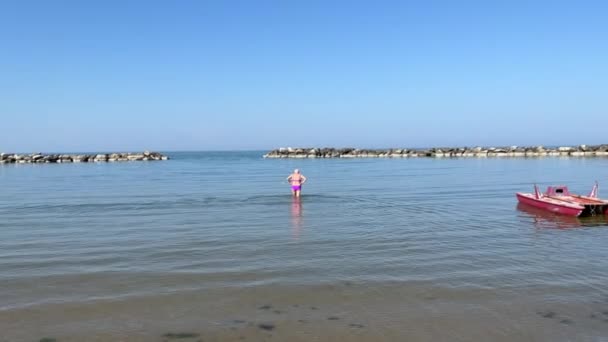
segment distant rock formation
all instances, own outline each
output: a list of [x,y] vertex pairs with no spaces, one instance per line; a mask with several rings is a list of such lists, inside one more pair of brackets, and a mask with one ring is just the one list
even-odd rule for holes
[[608,145],[597,145],[593,146],[581,145],[576,147],[567,146],[547,148],[542,146],[526,147],[510,146],[512,147],[477,147],[471,148],[467,147],[455,148],[405,149],[407,148],[381,149],[332,148],[291,148],[291,147],[275,149],[264,155],[264,158],[398,158],[421,157],[432,157],[436,158],[447,157],[540,157],[551,156],[574,157],[601,157],[608,156]]
[[146,151],[142,153],[120,153],[98,154],[43,154],[39,153],[29,154],[20,154],[0,153],[0,164],[19,163],[54,163],[99,162],[141,161],[149,161],[168,160],[168,157],[157,152],[152,152]]

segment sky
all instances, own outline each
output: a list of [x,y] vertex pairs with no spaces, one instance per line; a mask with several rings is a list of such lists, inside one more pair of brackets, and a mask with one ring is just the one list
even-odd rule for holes
[[608,143],[608,1],[320,1],[120,0],[90,1],[70,0],[38,1],[0,0],[0,152],[179,150],[265,150],[283,146],[386,147],[554,145]]

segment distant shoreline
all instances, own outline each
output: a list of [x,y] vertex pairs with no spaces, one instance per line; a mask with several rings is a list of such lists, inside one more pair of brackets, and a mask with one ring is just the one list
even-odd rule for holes
[[435,158],[484,157],[594,157],[608,157],[608,144],[588,146],[586,145],[572,146],[566,146],[547,148],[541,146],[521,147],[517,146],[505,147],[458,147],[415,149],[398,148],[386,149],[328,148],[290,148],[292,147],[274,149],[263,156],[265,158],[409,158],[426,157]]
[[28,154],[14,154],[0,153],[0,164],[4,164],[59,163],[99,162],[143,161],[150,161],[169,160],[168,156],[162,154],[157,152],[153,152],[145,151],[146,152],[132,153],[117,153],[95,154],[44,154],[40,153]]

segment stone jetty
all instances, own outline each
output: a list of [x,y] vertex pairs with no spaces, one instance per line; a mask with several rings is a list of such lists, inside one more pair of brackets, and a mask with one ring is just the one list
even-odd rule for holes
[[149,161],[168,160],[168,157],[157,152],[152,152],[146,151],[141,153],[117,153],[95,154],[44,154],[40,153],[28,154],[22,154],[0,153],[0,164],[23,163],[65,163],[88,162],[109,162],[132,161]]
[[413,149],[402,148],[386,149],[329,148],[291,148],[291,147],[275,149],[264,155],[264,158],[401,158],[424,157],[440,158],[449,157],[544,157],[548,156],[555,157],[608,157],[608,144],[591,146],[583,145],[577,146],[545,147],[541,146],[527,147],[512,146],[508,147],[478,147]]

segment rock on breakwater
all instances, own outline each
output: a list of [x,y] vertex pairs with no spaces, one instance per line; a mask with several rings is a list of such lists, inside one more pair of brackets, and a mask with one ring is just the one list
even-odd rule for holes
[[400,148],[388,149],[367,149],[345,148],[291,148],[291,147],[275,149],[264,155],[264,158],[380,158],[439,157],[540,157],[551,156],[574,157],[608,157],[608,144],[590,146],[584,145],[574,146],[548,147],[539,146],[523,147],[516,146],[506,147],[476,147],[472,148],[466,147],[415,149]]
[[146,151],[141,153],[117,153],[95,154],[44,154],[40,153],[28,154],[22,154],[0,153],[0,164],[23,163],[49,163],[94,162],[108,162],[131,161],[148,161],[169,160],[168,156],[155,152]]

